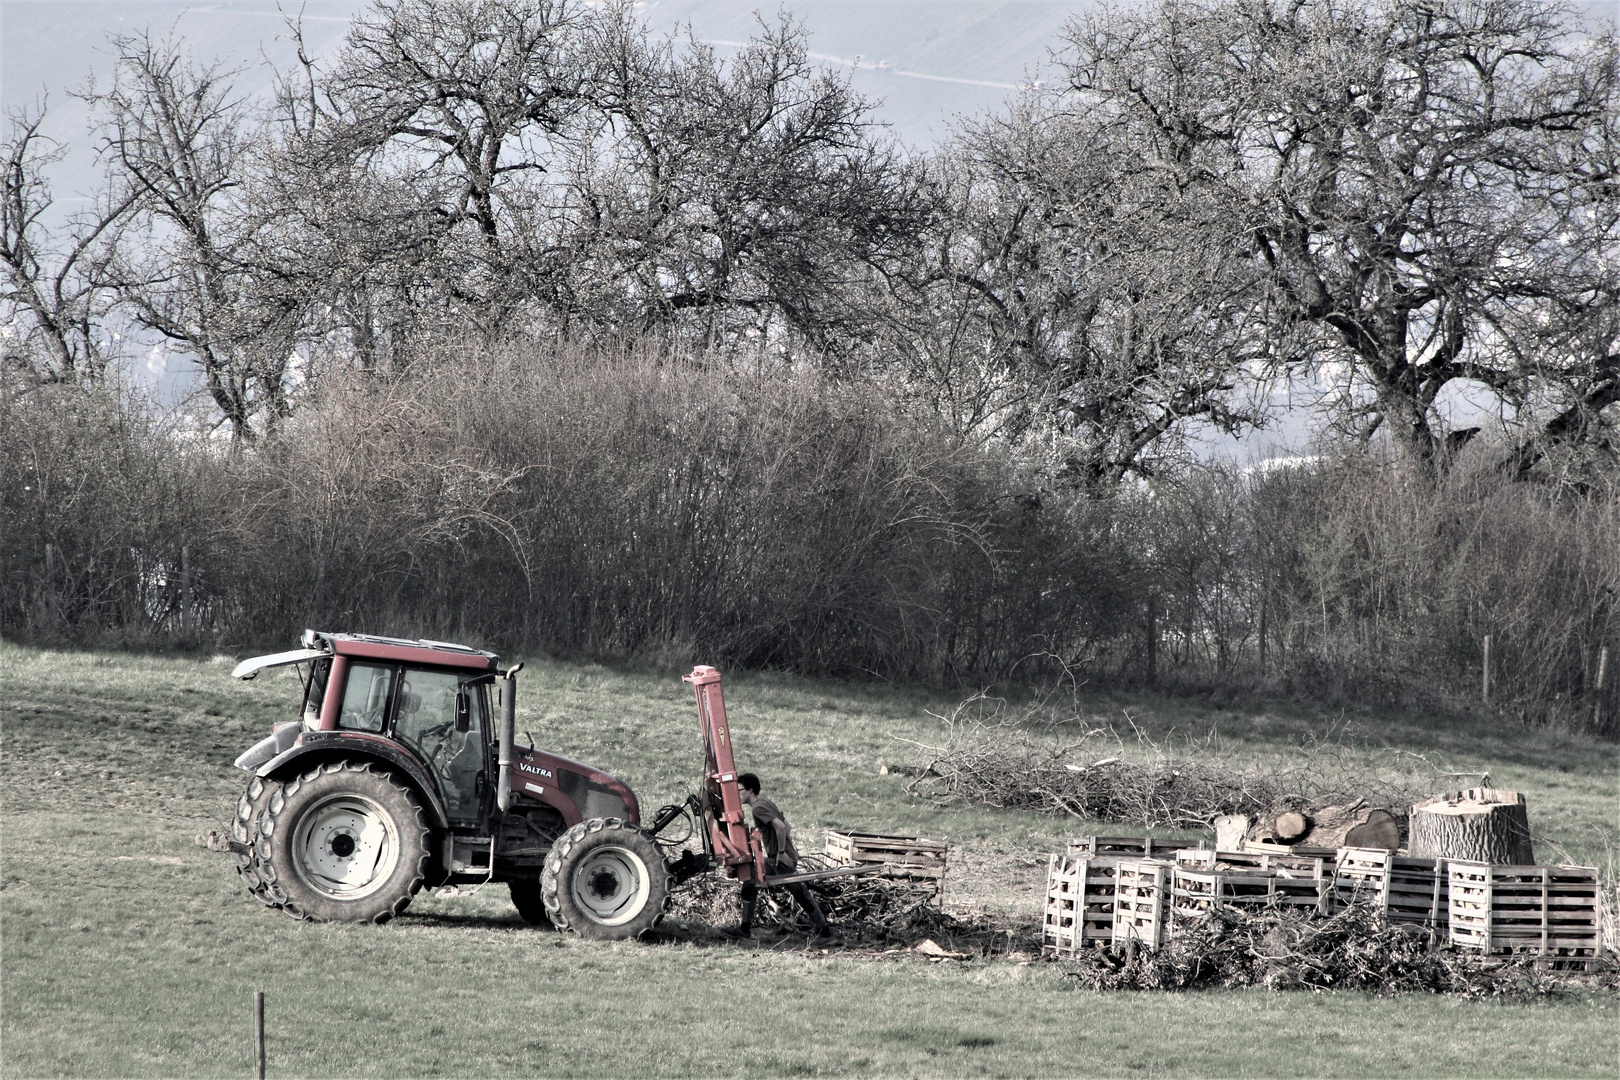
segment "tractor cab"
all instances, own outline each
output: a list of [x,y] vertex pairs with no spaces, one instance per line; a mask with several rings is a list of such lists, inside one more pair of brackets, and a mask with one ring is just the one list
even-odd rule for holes
[[483,822],[494,769],[490,754],[492,728],[490,688],[496,677],[497,655],[450,643],[305,631],[302,649],[246,660],[232,674],[246,680],[269,668],[294,665],[305,668],[300,720],[279,725],[271,736],[237,759],[238,767],[255,770],[295,749],[330,741],[329,732],[390,741],[408,753],[418,771],[431,781],[431,794],[448,826],[477,830]]

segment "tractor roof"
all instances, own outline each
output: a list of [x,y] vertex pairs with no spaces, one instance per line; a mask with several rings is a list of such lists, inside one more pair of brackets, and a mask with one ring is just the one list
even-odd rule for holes
[[465,668],[483,671],[496,669],[497,655],[457,644],[423,639],[409,640],[370,635],[329,633],[306,629],[300,649],[245,660],[232,672],[235,677],[248,680],[265,669],[310,661],[327,655],[340,655],[407,663]]
[[337,655],[488,670],[496,668],[497,655],[459,644],[422,639],[411,640],[359,634],[325,633],[306,631],[306,642],[313,638],[315,643],[325,643]]

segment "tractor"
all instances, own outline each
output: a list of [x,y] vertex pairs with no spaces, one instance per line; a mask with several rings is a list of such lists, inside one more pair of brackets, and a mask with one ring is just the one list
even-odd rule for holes
[[[600,939],[638,938],[661,920],[676,885],[708,869],[767,886],[865,870],[854,868],[767,877],[761,838],[744,820],[718,670],[700,665],[683,679],[694,686],[705,753],[703,783],[685,801],[666,806],[644,825],[640,801],[627,785],[606,772],[533,746],[515,746],[516,686],[521,663],[502,671],[495,654],[451,643],[306,630],[299,649],[245,660],[232,673],[247,680],[268,669],[297,665],[303,686],[300,720],[280,722],[234,763],[250,774],[225,843],[251,896],[298,919],[383,922],[402,912],[420,888],[504,881],[523,920]],[[703,848],[666,859],[659,835],[682,816],[694,824]]]

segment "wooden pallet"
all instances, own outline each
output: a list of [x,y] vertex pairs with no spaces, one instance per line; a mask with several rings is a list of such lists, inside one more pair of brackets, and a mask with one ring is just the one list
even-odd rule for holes
[[883,864],[879,876],[890,879],[908,881],[923,887],[931,887],[941,896],[948,862],[949,843],[908,835],[895,835],[827,830],[825,846],[826,855],[843,865]]
[[1317,880],[1334,877],[1335,862],[1331,857],[1247,852],[1212,851],[1204,849],[1185,849],[1176,853],[1176,864],[1192,869],[1209,870],[1276,870],[1280,876]]
[[1050,855],[1049,861],[1042,945],[1043,953],[1070,957],[1082,949],[1106,946],[1112,940],[1118,858],[1086,858],[1067,855]]
[[1449,939],[1449,877],[1446,860],[1402,855],[1380,848],[1342,848],[1339,853],[1334,876],[1336,901],[1341,908],[1358,899],[1375,904],[1391,924],[1415,926],[1428,931],[1431,946]]
[[1111,837],[1083,836],[1070,838],[1067,842],[1065,854],[1075,857],[1161,858],[1166,859],[1174,858],[1176,851],[1190,847],[1189,841],[1147,837]]
[[1261,841],[1243,840],[1240,847],[1241,852],[1259,854],[1273,854],[1277,855],[1315,857],[1335,860],[1338,849],[1300,845],[1286,845]]
[[1332,906],[1333,880],[1331,876],[1308,877],[1302,874],[1275,869],[1250,868],[1229,870],[1191,868],[1183,865],[1175,868],[1172,889],[1172,923],[1176,926],[1189,924],[1215,908],[1232,907],[1254,910],[1282,907],[1295,908],[1312,914],[1327,914]]
[[1488,955],[1531,955],[1551,966],[1565,963],[1571,967],[1598,961],[1601,945],[1597,906],[1598,870],[1590,867],[1562,866],[1506,866],[1454,861],[1448,864],[1449,905],[1449,940],[1454,946]]
[[1133,859],[1120,861],[1116,869],[1116,890],[1111,937],[1114,947],[1120,947],[1135,942],[1150,948],[1158,948],[1169,939],[1170,922],[1169,915],[1170,886],[1175,872],[1174,863],[1161,859]]

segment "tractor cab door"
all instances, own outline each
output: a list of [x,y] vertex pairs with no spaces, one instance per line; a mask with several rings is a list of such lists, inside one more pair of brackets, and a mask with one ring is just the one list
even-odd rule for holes
[[394,737],[411,749],[430,768],[439,784],[451,826],[477,827],[483,820],[483,805],[490,789],[487,733],[488,727],[487,696],[476,675],[406,668],[401,673],[396,697]]

